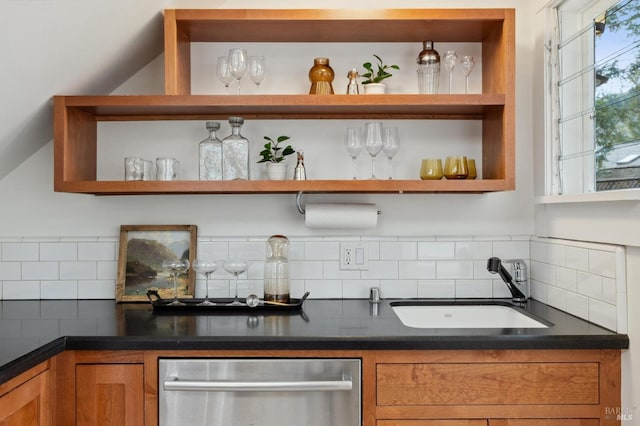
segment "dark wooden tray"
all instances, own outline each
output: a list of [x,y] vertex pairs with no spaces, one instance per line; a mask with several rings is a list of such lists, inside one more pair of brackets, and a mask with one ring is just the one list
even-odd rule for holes
[[300,299],[290,299],[290,303],[286,304],[272,304],[261,301],[257,306],[251,307],[243,303],[242,305],[228,305],[234,300],[231,298],[210,298],[208,299],[216,305],[198,305],[205,300],[202,298],[179,298],[178,300],[185,305],[169,306],[173,299],[162,299],[156,290],[147,290],[147,296],[153,307],[154,311],[171,313],[180,312],[190,313],[195,312],[214,312],[219,313],[226,312],[230,313],[239,312],[262,312],[266,311],[281,312],[300,311],[304,302],[310,293],[306,292]]

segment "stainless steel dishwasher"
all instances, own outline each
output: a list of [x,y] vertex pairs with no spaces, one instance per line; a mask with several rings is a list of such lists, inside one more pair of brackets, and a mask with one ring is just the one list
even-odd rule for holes
[[266,359],[159,359],[159,426],[329,426],[361,426],[361,361],[357,359]]

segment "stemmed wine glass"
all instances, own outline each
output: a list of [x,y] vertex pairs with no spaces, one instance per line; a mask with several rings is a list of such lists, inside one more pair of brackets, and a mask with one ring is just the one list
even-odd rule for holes
[[249,59],[249,75],[250,79],[257,87],[258,93],[261,82],[265,79],[265,58],[262,56],[250,56]]
[[172,274],[173,281],[174,295],[174,300],[166,306],[182,306],[186,305],[178,300],[177,277],[179,273],[185,273],[189,268],[190,264],[188,260],[184,259],[175,259],[173,260],[164,260],[162,263],[162,268],[168,271]]
[[245,272],[248,268],[248,262],[241,260],[226,260],[223,265],[225,270],[235,276],[235,294],[233,302],[232,302],[227,305],[236,306],[243,306],[244,304],[239,301],[238,294],[238,277],[241,273]]
[[382,150],[388,160],[388,179],[392,179],[392,158],[397,152],[399,148],[399,140],[397,128],[393,127],[388,127],[383,129],[383,143]]
[[450,50],[445,53],[443,60],[445,67],[449,73],[449,94],[453,94],[453,80],[452,76],[454,68],[455,68],[458,57],[455,50]]
[[469,76],[473,69],[475,65],[475,60],[474,62],[473,56],[464,56],[461,62],[461,66],[465,76],[465,94],[468,94],[469,90]]
[[347,151],[352,158],[353,166],[353,179],[356,180],[357,178],[357,156],[361,153],[362,149],[362,129],[358,127],[347,128],[347,132],[345,140],[345,144]]
[[229,66],[229,60],[228,56],[219,56],[217,62],[216,73],[217,77],[224,85],[228,95],[229,91],[229,86],[233,79],[234,78],[230,71]]
[[208,295],[209,289],[209,278],[212,273],[217,269],[217,262],[209,259],[198,258],[194,260],[192,265],[192,269],[197,272],[205,276],[205,296],[204,301],[198,304],[198,306],[211,306],[216,304],[211,302]]
[[365,124],[364,135],[364,147],[366,151],[370,154],[372,161],[372,174],[371,179],[376,179],[375,172],[375,157],[379,154],[382,149],[383,145],[382,134],[382,122],[369,122]]
[[247,53],[245,49],[238,48],[230,49],[228,58],[229,68],[230,73],[238,80],[238,87],[237,94],[240,95],[240,81],[244,76],[247,72],[248,68],[248,58]]

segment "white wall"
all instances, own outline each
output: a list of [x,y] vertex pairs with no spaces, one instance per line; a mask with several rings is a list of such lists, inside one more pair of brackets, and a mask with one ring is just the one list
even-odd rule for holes
[[[320,235],[324,233],[305,229],[301,215],[294,209],[294,195],[96,197],[88,195],[58,194],[52,192],[52,146],[47,145],[0,182],[0,193],[4,201],[0,205],[0,236],[10,236],[116,235],[120,225],[126,223],[195,223],[205,235],[262,235],[277,231],[289,235]],[[532,46],[530,38],[529,5],[515,0],[485,1],[484,7],[515,7],[517,11],[517,136],[517,191],[479,195],[321,195],[308,197],[309,201],[323,200],[369,202],[377,203],[383,212],[378,228],[364,233],[371,235],[491,235],[530,234],[533,230],[533,213],[531,208],[533,196],[531,130],[530,82],[534,75],[531,59]],[[342,151],[342,132],[335,132],[335,153],[313,155],[313,143],[309,149],[310,174],[337,163],[348,168],[349,158]],[[129,93],[148,76],[152,76],[154,84],[140,84],[140,93],[158,91],[162,77],[156,70],[162,68],[162,60],[155,60],[128,84],[119,90]],[[286,125],[289,132],[306,136],[308,123],[270,122],[253,132],[246,126],[248,134],[254,142],[252,150],[254,154],[261,148],[261,137],[268,124]],[[384,1],[356,2],[349,6],[369,8],[394,7],[442,7],[441,2],[412,0],[392,4]],[[466,136],[454,124],[448,123],[449,131],[438,122],[421,123],[424,132],[429,133],[435,129],[443,135],[459,133],[460,146],[464,146]],[[290,3],[243,1],[220,3],[220,7],[291,7]],[[195,124],[183,133],[182,143],[194,146],[204,137],[202,123]],[[129,133],[125,146],[131,146],[130,140],[138,142],[155,131],[143,123]],[[440,141],[431,139],[421,155],[446,155],[447,145],[437,148]],[[169,7],[199,7],[198,2],[174,1]],[[410,162],[412,154],[405,145],[398,155],[400,168],[403,157]],[[412,56],[421,48],[417,45],[408,53],[406,73],[410,72]],[[322,5],[327,8],[344,8],[343,2],[331,1]],[[477,7],[476,1],[456,2],[456,7]],[[295,7],[317,7],[316,2],[296,2]],[[48,89],[62,94],[68,91],[65,85],[55,86]],[[305,58],[301,67],[308,69],[311,63]],[[407,163],[407,167],[417,172],[417,165]],[[400,125],[415,126],[415,122],[406,121]],[[8,93],[13,98],[19,98],[18,93]],[[363,174],[367,164],[363,156]],[[346,74],[346,70],[340,69],[338,75]],[[260,216],[256,216],[256,206],[259,206]],[[318,120],[313,126],[323,126]],[[379,165],[384,174],[384,162]],[[52,67],[61,66],[52,61]],[[158,13],[163,5],[157,5]],[[399,174],[411,172],[400,170]]]

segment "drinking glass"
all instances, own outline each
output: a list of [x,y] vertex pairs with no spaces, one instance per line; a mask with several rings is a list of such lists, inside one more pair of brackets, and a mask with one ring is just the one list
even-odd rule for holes
[[233,81],[234,77],[231,73],[229,67],[229,60],[228,56],[219,56],[217,62],[216,73],[217,77],[224,85],[226,89],[227,95],[229,92],[229,84]]
[[468,167],[467,158],[464,156],[450,156],[446,158],[444,172],[444,176],[448,179],[466,179],[468,175]]
[[399,148],[399,140],[397,128],[393,127],[388,127],[383,129],[383,142],[382,151],[388,159],[388,179],[392,179],[392,159],[397,152]]
[[347,151],[352,158],[353,168],[353,180],[357,179],[357,158],[362,150],[362,128],[358,128],[352,127],[347,129],[347,132],[345,140],[345,144]]
[[422,180],[440,180],[443,176],[443,168],[441,159],[437,158],[426,158],[428,159],[423,159],[421,163],[420,176]]
[[250,56],[249,59],[249,75],[250,79],[257,87],[258,93],[261,82],[265,79],[265,58],[262,56]]
[[463,56],[463,58],[461,62],[461,67],[464,73],[465,77],[465,94],[468,94],[469,90],[469,76],[471,73],[475,65],[475,62],[473,56]]
[[240,95],[240,80],[246,75],[248,68],[248,58],[246,50],[238,48],[230,49],[228,59],[229,66],[229,70],[231,74],[234,78],[238,80],[238,85],[237,94]]
[[383,145],[382,132],[382,122],[369,122],[365,124],[364,135],[364,147],[366,151],[370,154],[372,161],[372,174],[371,179],[376,179],[375,172],[375,157],[379,154],[382,149]]
[[211,302],[208,295],[209,289],[209,280],[210,276],[217,268],[217,262],[209,259],[198,258],[193,261],[192,268],[195,272],[197,272],[205,276],[205,296],[204,301],[198,304],[198,306],[211,306],[216,304]]
[[234,259],[235,260],[226,260],[223,265],[225,270],[230,273],[234,275],[235,279],[235,293],[233,302],[232,302],[227,305],[236,306],[243,306],[244,304],[239,301],[238,294],[238,277],[241,273],[245,272],[248,268],[248,262],[246,261]]
[[161,267],[171,273],[173,280],[174,296],[174,300],[166,306],[182,306],[186,305],[178,300],[177,277],[179,273],[184,273],[188,270],[190,265],[188,260],[184,259],[175,259],[171,260],[164,260]]
[[456,51],[450,50],[445,53],[443,60],[445,67],[449,73],[449,94],[453,94],[453,79],[452,77],[454,68],[455,68],[458,57]]

